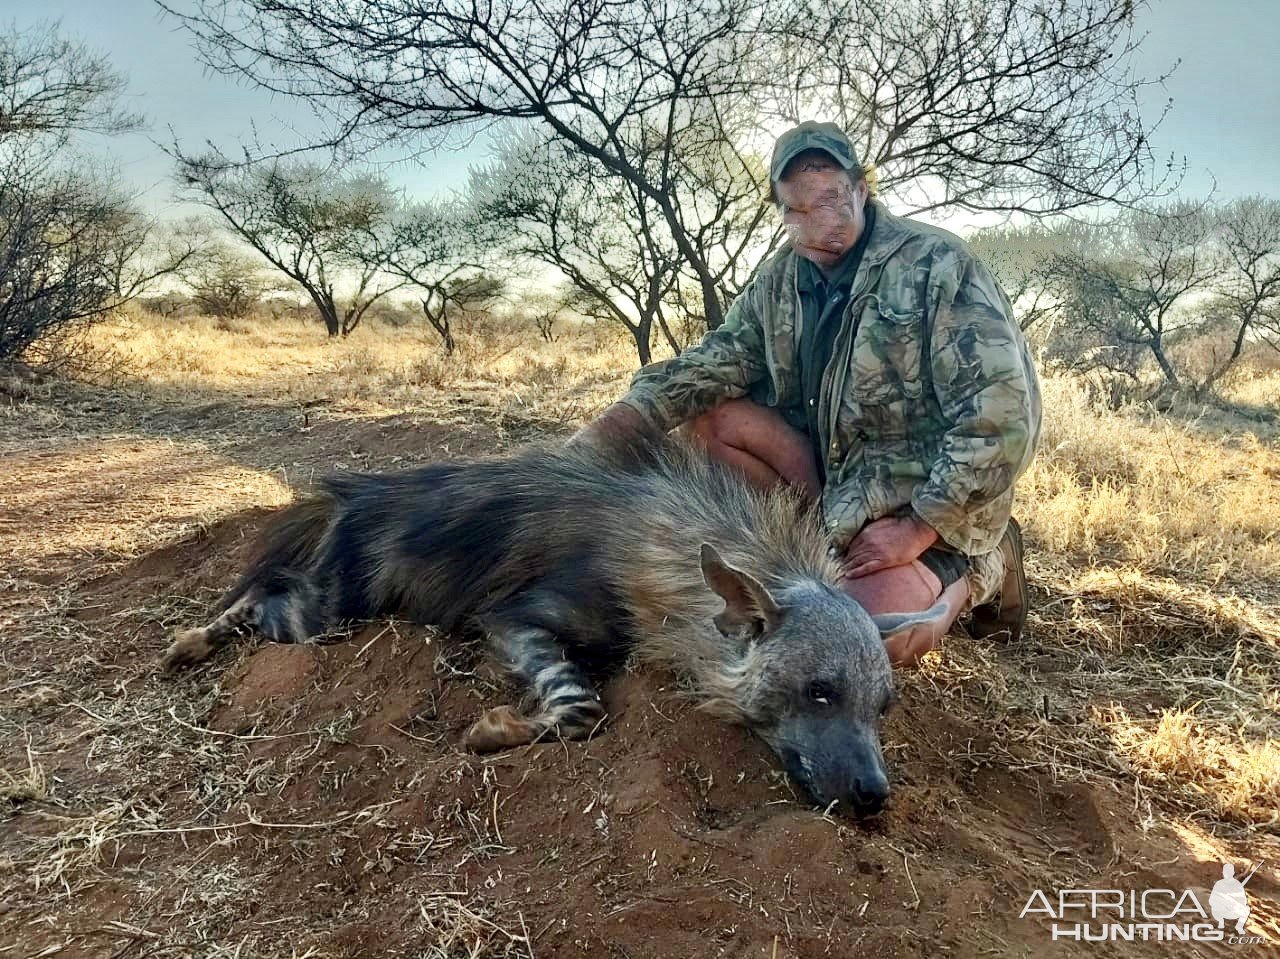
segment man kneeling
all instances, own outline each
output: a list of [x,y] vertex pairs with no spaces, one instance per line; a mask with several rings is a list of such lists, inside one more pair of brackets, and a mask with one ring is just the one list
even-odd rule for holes
[[894,663],[907,666],[934,647],[958,616],[969,610],[974,634],[1018,637],[1027,613],[1021,537],[1010,517],[1014,483],[1034,457],[1041,421],[1039,386],[1030,354],[999,283],[958,237],[925,224],[892,215],[875,199],[849,139],[835,124],[806,122],[782,135],[775,145],[770,173],[772,195],[789,239],[731,306],[723,325],[677,357],[641,369],[627,394],[584,429],[581,438],[670,430],[681,424],[715,456],[764,488],[785,482],[820,500],[833,545],[844,556],[844,588],[872,613],[920,611],[942,600],[950,613],[944,620],[895,636],[887,649]]

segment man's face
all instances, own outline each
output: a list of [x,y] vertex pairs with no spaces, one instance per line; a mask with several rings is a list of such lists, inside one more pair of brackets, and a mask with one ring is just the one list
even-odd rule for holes
[[865,225],[864,205],[869,188],[864,180],[854,186],[846,172],[838,169],[811,169],[789,173],[774,187],[786,232],[796,252],[824,269],[834,266],[856,243]]

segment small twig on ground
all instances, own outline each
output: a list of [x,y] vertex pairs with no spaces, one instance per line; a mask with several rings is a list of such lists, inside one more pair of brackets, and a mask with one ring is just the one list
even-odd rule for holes
[[325,821],[283,823],[264,821],[251,817],[245,820],[232,823],[202,826],[162,827],[126,831],[110,837],[117,840],[136,836],[168,834],[186,834],[202,832],[211,832],[252,827],[287,830],[292,829],[320,829],[329,828],[396,804],[407,801],[408,797],[401,798],[371,805],[355,811],[351,811]]
[[904,850],[890,843],[885,844],[903,857],[905,873],[913,893],[914,901],[910,903],[904,903],[907,907],[913,911],[917,910],[921,904],[922,900],[915,885],[909,869],[909,854]]
[[296,737],[316,735],[316,730],[310,730],[278,734],[238,734],[209,728],[196,725],[183,720],[177,715],[175,707],[170,707],[168,713],[173,720],[180,725],[192,731],[212,736],[228,738],[241,741],[268,741]]

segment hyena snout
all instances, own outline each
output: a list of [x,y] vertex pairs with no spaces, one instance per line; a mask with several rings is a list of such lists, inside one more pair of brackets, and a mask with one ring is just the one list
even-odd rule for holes
[[828,756],[828,769],[819,769],[810,788],[824,805],[836,799],[842,809],[855,815],[873,815],[882,811],[891,795],[890,781],[878,748],[855,742],[849,742],[843,755]]
[[891,785],[880,747],[878,730],[846,725],[836,720],[829,719],[824,722],[795,724],[781,734],[778,752],[791,778],[804,787],[816,803],[825,807],[835,803],[842,812],[858,816],[875,815],[883,810],[891,795]]
[[861,775],[854,775],[851,788],[841,798],[842,803],[860,814],[873,814],[881,811],[889,798],[891,793],[890,783],[883,768],[864,770]]
[[852,768],[837,778],[831,785],[814,787],[815,793],[820,793],[820,800],[826,800],[825,805],[837,799],[840,807],[855,816],[871,816],[883,810],[892,791],[882,764],[869,763],[864,766]]

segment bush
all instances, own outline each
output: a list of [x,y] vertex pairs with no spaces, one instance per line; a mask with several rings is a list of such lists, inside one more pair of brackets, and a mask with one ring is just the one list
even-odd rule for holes
[[110,308],[116,300],[105,269],[123,210],[121,203],[105,194],[98,184],[74,173],[47,175],[18,159],[14,159],[0,175],[0,362],[25,358],[37,340],[88,322]]
[[191,292],[191,300],[203,314],[224,319],[237,319],[245,317],[260,307],[266,294],[273,289],[254,260],[227,247],[216,247],[197,262],[186,274],[185,281]]

